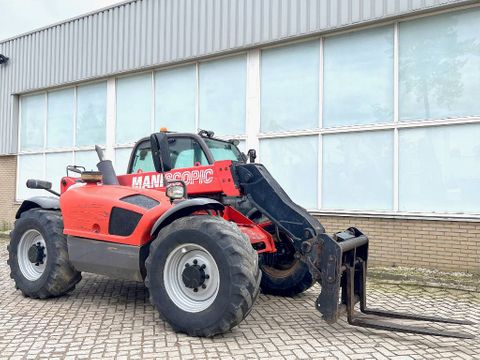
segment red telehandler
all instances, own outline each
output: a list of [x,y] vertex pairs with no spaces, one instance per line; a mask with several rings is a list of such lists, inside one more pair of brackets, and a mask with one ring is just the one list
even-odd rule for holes
[[[27,187],[47,190],[56,197],[37,196],[23,202],[16,215],[17,220],[11,235],[8,261],[16,286],[25,296],[42,299],[67,294],[80,281],[82,271],[144,282],[149,291],[151,302],[175,330],[194,336],[211,336],[227,331],[241,322],[250,312],[259,292],[288,296],[303,292],[317,282],[321,284],[321,292],[315,304],[326,322],[334,323],[345,310],[351,325],[396,331],[471,339],[471,334],[418,326],[396,324],[384,318],[395,318],[459,324],[473,324],[467,321],[372,310],[366,307],[366,280],[368,249],[368,237],[354,227],[330,236],[317,219],[292,201],[263,165],[255,163],[255,152],[251,149],[247,156],[240,152],[235,142],[216,139],[211,131],[202,131],[198,134],[174,133],[163,131],[140,140],[134,147],[126,175],[117,176],[110,161],[105,159],[101,147],[95,147],[99,156],[98,171],[86,171],[82,166],[67,166],[67,176],[62,178],[60,195],[51,189],[51,183],[39,180],[27,180]],[[358,302],[360,313],[354,309]]]

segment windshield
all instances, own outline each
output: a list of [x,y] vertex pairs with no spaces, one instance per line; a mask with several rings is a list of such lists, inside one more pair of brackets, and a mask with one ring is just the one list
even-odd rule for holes
[[218,140],[214,139],[204,138],[203,139],[210,150],[215,161],[224,160],[243,161],[241,153],[237,147],[233,144],[229,142],[225,141]]
[[[208,160],[201,146],[195,139],[188,137],[171,137],[169,140],[169,148],[173,169],[182,168],[187,168],[202,165],[208,165]],[[209,149],[213,157],[213,161],[228,160],[243,162],[245,161],[239,149],[233,143],[216,139],[206,138],[202,138]],[[128,173],[147,172],[155,172],[149,140],[145,140],[135,148],[135,154],[133,160],[132,167]]]

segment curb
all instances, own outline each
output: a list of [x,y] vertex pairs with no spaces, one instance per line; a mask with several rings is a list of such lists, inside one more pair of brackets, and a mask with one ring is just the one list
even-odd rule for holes
[[374,283],[383,284],[417,286],[438,288],[474,292],[480,292],[480,274],[453,272],[443,272],[436,270],[417,268],[395,267],[386,268],[384,267],[373,267],[368,269],[368,279]]

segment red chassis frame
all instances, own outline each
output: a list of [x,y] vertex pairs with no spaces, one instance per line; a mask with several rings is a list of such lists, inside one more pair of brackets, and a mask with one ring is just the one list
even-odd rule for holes
[[[108,190],[96,184],[84,184],[81,190],[72,185],[77,184],[78,178],[70,177],[63,177],[61,183],[61,209],[70,215],[64,217],[64,233],[68,235],[136,246],[141,246],[151,241],[150,232],[156,220],[172,206],[165,194],[162,174],[155,172],[139,172],[133,174],[119,175],[118,179],[121,186],[109,185]],[[241,195],[233,180],[230,168],[232,161],[216,161],[213,165],[197,166],[191,168],[175,169],[165,173],[165,179],[170,180],[181,180],[186,183],[188,195],[202,195],[221,194],[232,197],[236,197]],[[271,234],[264,230],[266,224],[258,224],[249,219],[232,207],[227,205],[221,215],[225,219],[236,223],[239,228],[249,239],[252,245],[259,253],[268,252],[276,252],[275,243]],[[136,229],[131,235],[125,237],[108,234],[109,213],[116,206],[139,213],[142,217]],[[141,194],[159,201],[160,205],[151,209],[147,209],[121,201],[121,199],[134,194]],[[88,212],[82,210],[82,203],[88,204]]]

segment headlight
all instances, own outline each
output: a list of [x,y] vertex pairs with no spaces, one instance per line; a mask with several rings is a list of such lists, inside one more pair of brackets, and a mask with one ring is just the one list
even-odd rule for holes
[[166,188],[166,195],[172,200],[177,199],[181,199],[185,197],[185,187],[183,184],[177,183],[173,183],[175,184],[168,184]]

